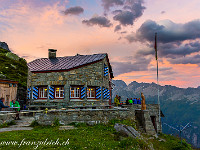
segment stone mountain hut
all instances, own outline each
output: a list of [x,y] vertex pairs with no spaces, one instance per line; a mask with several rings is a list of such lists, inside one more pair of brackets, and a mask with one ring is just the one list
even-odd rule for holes
[[70,106],[99,105],[109,105],[111,102],[112,89],[111,85],[111,81],[114,76],[113,75],[112,68],[109,62],[108,54],[104,53],[105,54],[82,55],[78,54],[74,56],[56,57],[56,50],[52,49],[49,49],[49,58],[43,58],[34,60],[28,64],[29,71],[28,72],[28,79],[27,83],[28,89],[28,94],[27,96],[30,101],[30,107],[37,107],[43,108],[50,107],[61,108]]

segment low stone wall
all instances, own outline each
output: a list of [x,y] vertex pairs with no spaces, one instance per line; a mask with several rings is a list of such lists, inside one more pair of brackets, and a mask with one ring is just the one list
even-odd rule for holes
[[135,118],[135,114],[134,112],[130,112],[129,109],[124,109],[120,108],[122,109],[90,109],[72,110],[52,110],[47,112],[47,115],[44,111],[44,113],[37,113],[35,116],[36,121],[40,124],[43,125],[51,125],[56,120],[54,119],[59,119],[59,120],[62,124],[66,125],[73,122],[85,122],[89,124],[106,123],[110,120],[115,119],[130,119],[134,120]]
[[0,112],[0,125],[4,123],[8,123],[14,120],[14,117],[13,116],[17,115],[14,113],[4,113]]

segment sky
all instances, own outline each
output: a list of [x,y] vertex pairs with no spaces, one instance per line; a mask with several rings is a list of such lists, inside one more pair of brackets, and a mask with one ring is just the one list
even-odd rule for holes
[[110,63],[113,69],[115,80],[123,80],[128,84],[134,81],[151,83],[156,82],[156,65],[154,45],[155,33],[157,33],[157,40],[159,71],[159,84],[164,85],[171,85],[184,88],[191,87],[196,87],[200,86],[200,15],[199,11],[200,5],[200,0],[175,0],[171,1],[167,0],[0,0],[0,41],[8,43],[10,50],[29,62],[35,59],[48,57],[48,49],[57,49],[57,56],[61,57],[66,56],[72,56],[77,54],[87,55],[101,53],[108,53]]

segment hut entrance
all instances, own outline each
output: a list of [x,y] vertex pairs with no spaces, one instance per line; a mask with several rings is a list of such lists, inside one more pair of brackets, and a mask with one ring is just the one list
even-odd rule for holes
[[153,124],[155,131],[157,132],[156,120],[156,116],[150,116],[151,118],[151,120]]

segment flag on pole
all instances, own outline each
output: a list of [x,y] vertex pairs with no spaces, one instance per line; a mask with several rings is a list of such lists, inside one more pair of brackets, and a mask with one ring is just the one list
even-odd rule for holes
[[155,33],[155,46],[154,44],[155,51],[155,55],[156,61],[158,59],[157,54],[157,33]]

